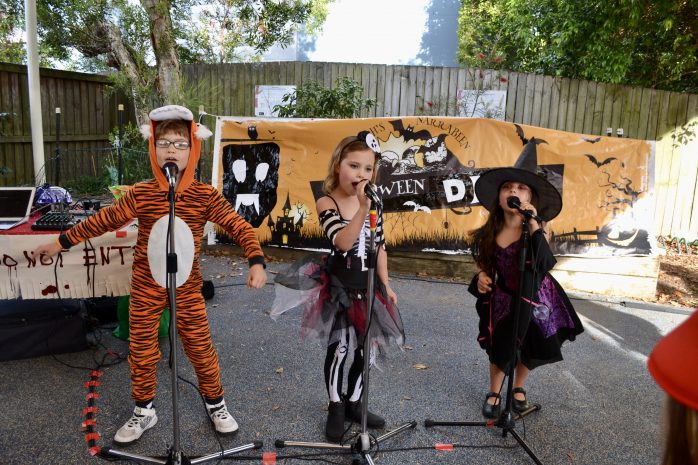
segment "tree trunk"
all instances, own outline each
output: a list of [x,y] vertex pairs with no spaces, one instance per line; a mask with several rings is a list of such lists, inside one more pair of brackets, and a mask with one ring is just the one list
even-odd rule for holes
[[110,49],[109,56],[109,64],[117,69],[126,76],[131,83],[132,94],[138,127],[139,126],[148,122],[148,110],[145,102],[140,99],[135,91],[138,88],[145,88],[148,84],[142,75],[138,72],[138,66],[131,52],[125,45],[120,32],[116,25],[109,23],[104,23],[103,27],[109,42]]
[[151,40],[156,60],[158,73],[158,80],[157,84],[158,92],[164,104],[183,104],[183,91],[180,62],[176,47],[169,8],[170,0],[141,0],[142,5],[148,14],[150,22]]

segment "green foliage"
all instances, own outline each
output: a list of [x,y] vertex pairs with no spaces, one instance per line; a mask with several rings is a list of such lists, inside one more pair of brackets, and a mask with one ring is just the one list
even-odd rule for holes
[[293,39],[298,26],[306,22],[313,24],[324,21],[326,0],[305,1],[301,0],[289,0],[281,2],[272,0],[253,1],[247,0],[220,0],[206,4],[201,9],[197,21],[192,21],[191,16],[178,21],[175,28],[183,42],[180,47],[180,54],[184,62],[217,62],[254,61],[275,44],[288,45]]
[[[152,168],[150,162],[148,147],[148,143],[142,136],[138,127],[130,123],[124,125],[122,152],[122,180],[123,184],[130,184],[147,179],[153,178]],[[118,179],[118,167],[119,163],[117,147],[118,145],[118,128],[114,128],[109,135],[109,139],[114,149],[110,151],[104,164],[105,168],[105,181],[106,185],[114,185],[119,184]]]
[[70,179],[62,182],[63,187],[70,191],[76,197],[103,195],[108,193],[108,185],[107,178],[103,176],[102,178],[94,176],[82,176],[75,179]]
[[459,18],[459,41],[458,60],[469,66],[476,66],[484,57],[514,71],[544,74],[681,91],[698,91],[698,69],[696,24],[698,20],[698,1],[670,0],[659,2],[638,2],[634,0],[621,0],[614,2],[566,2],[558,0],[463,0]]
[[273,110],[279,117],[302,118],[332,118],[339,119],[358,117],[363,109],[367,110],[376,105],[376,99],[363,99],[363,87],[357,82],[347,77],[341,77],[336,80],[334,88],[327,88],[317,81],[310,81],[298,87],[294,93],[284,95],[281,105],[276,105]]
[[[113,80],[115,88],[133,96],[138,118],[143,118],[145,109],[164,102],[183,104],[177,77],[181,77],[180,62],[212,63],[255,59],[275,44],[287,45],[291,42],[299,25],[307,23],[315,31],[327,15],[326,5],[334,0],[214,0],[207,2],[200,0],[156,0],[150,11],[144,7],[145,1],[121,0],[37,0],[38,31],[41,65],[50,66],[59,61],[63,67],[86,71],[116,70]],[[0,6],[0,60],[18,63],[25,61],[24,45],[21,41],[21,32],[24,26],[23,0],[4,0]],[[175,57],[167,54],[175,46]],[[164,76],[176,78],[159,82]]]

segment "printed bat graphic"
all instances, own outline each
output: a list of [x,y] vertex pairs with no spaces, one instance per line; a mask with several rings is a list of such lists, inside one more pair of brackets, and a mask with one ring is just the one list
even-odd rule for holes
[[426,140],[431,138],[431,135],[428,130],[425,129],[414,132],[414,126],[409,126],[405,129],[402,120],[394,120],[390,122],[395,130],[403,137],[405,141],[420,140]]
[[593,155],[589,154],[584,154],[584,156],[588,158],[591,162],[595,164],[597,168],[601,168],[600,167],[610,163],[614,160],[618,160],[617,159],[616,157],[610,157],[606,159],[602,162],[599,162]]
[[522,142],[523,145],[525,146],[530,140],[534,140],[534,144],[539,144],[543,143],[547,144],[547,141],[543,139],[533,137],[529,139],[530,138],[526,138],[523,130],[519,125],[514,123],[515,128],[516,126],[516,131],[518,136]]

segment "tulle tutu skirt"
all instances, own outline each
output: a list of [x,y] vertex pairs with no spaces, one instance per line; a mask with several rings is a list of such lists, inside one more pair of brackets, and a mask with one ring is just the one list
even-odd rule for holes
[[375,347],[382,348],[393,342],[400,347],[404,344],[404,333],[402,320],[398,309],[387,297],[384,286],[376,279],[371,321],[367,326],[366,309],[367,300],[366,291],[361,289],[348,289],[333,275],[328,272],[327,255],[315,255],[305,256],[277,275],[275,279],[275,298],[270,315],[275,321],[282,314],[290,310],[301,309],[303,313],[301,328],[301,337],[315,339],[330,345],[341,340],[348,330],[350,337],[350,351],[358,345],[363,346],[367,328]]

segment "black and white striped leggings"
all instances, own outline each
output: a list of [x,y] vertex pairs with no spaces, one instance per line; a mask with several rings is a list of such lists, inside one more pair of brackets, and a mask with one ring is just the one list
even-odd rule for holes
[[[345,327],[342,331],[342,337],[339,341],[328,346],[324,366],[325,381],[330,402],[338,402],[341,400],[344,364],[348,355],[349,343],[349,329]],[[357,347],[354,352],[353,360],[349,370],[348,379],[348,391],[347,396],[349,401],[354,402],[359,400],[361,396],[363,385],[363,351],[362,347]]]

